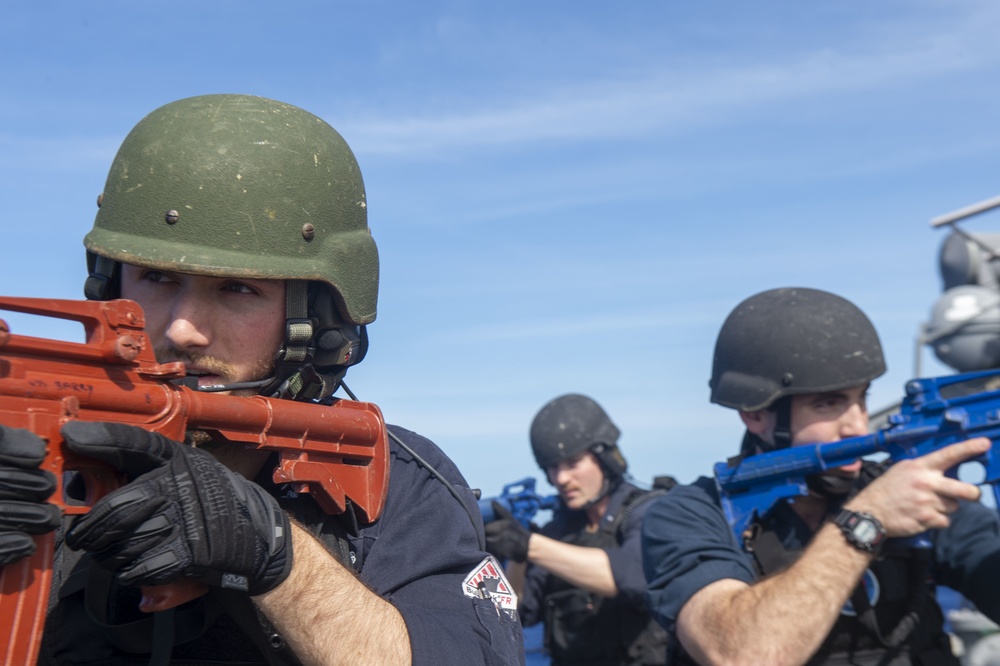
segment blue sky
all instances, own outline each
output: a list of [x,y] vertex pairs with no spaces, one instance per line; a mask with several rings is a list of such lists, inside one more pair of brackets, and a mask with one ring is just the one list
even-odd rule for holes
[[[687,482],[736,451],[741,431],[736,414],[709,403],[707,385],[715,336],[726,314],[749,294],[777,286],[805,286],[832,290],[858,303],[874,320],[887,351],[889,371],[871,390],[873,408],[897,399],[914,368],[914,339],[940,289],[936,256],[945,232],[929,228],[930,218],[999,194],[1000,6],[991,1],[641,2],[309,2],[29,2],[7,2],[0,26],[0,189],[4,198],[0,274],[9,295],[79,298],[83,288],[83,235],[90,228],[110,161],[129,128],[153,108],[182,97],[219,92],[255,93],[301,106],[331,122],[354,148],[366,180],[371,225],[383,262],[380,300],[369,357],[347,376],[353,391],[382,407],[387,419],[433,438],[455,459],[473,485],[493,495],[507,482],[538,473],[528,447],[527,426],[540,405],[563,392],[583,392],[602,402],[622,431],[621,445],[639,481],[668,472]],[[15,333],[48,334],[55,328],[11,315]],[[998,218],[989,213],[966,224],[970,230],[996,231]],[[947,372],[923,353],[925,372]]]

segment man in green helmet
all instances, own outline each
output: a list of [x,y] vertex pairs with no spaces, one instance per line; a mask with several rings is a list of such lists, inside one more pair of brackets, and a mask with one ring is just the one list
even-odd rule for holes
[[[452,462],[430,440],[390,425],[390,481],[383,514],[371,524],[351,510],[334,517],[319,511],[311,498],[272,481],[273,460],[268,452],[251,451],[193,432],[184,444],[125,425],[73,422],[63,429],[67,447],[120,469],[129,482],[97,503],[86,516],[64,522],[58,534],[52,598],[40,664],[232,663],[247,664],[504,664],[524,662],[517,612],[467,581],[501,568],[483,549],[484,537],[473,494]],[[312,114],[278,101],[242,95],[209,95],[168,103],[142,120],[125,140],[112,165],[93,229],[85,238],[90,273],[84,289],[88,299],[132,298],[143,307],[158,361],[184,363],[189,384],[203,390],[318,402],[330,401],[348,368],[366,355],[366,328],[375,318],[379,256],[368,228],[364,185],[352,151],[334,129]],[[26,431],[0,427],[0,566],[31,553],[31,534],[52,529],[60,518],[46,501],[52,481],[35,466],[45,444]],[[137,612],[138,586],[183,578],[208,583],[210,593],[172,612],[173,631],[164,631],[163,613]]]

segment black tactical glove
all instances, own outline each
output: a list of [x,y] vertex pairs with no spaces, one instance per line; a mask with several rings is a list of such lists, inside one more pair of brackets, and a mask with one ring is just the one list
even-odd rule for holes
[[489,553],[500,559],[508,559],[518,562],[523,562],[527,559],[528,547],[528,542],[532,532],[514,518],[510,511],[494,500],[492,506],[496,519],[485,525],[486,549]]
[[46,447],[44,440],[27,430],[11,428],[0,425],[0,567],[35,553],[35,542],[31,535],[49,532],[59,525],[61,510],[56,506],[46,502],[56,488],[56,480],[50,472],[38,469],[45,457]]
[[123,585],[163,584],[185,575],[210,585],[246,590],[253,596],[273,589],[287,577],[293,561],[289,520],[276,501],[260,487],[226,468],[208,453],[136,427],[121,424],[70,422],[61,430],[69,448],[82,455],[102,460],[126,474],[130,482],[96,502],[89,513],[77,519],[65,538],[70,548],[89,550],[100,564],[116,572],[116,580]]

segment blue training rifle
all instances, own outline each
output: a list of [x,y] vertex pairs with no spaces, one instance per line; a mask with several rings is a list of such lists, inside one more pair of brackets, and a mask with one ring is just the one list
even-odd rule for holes
[[[848,464],[859,458],[879,453],[886,453],[890,462],[919,457],[958,442],[977,437],[988,437],[993,443],[992,449],[966,462],[978,462],[986,472],[982,482],[990,484],[1000,507],[1000,389],[970,392],[980,386],[1000,385],[1000,371],[992,370],[934,378],[914,379],[906,383],[906,395],[897,414],[890,415],[888,426],[875,433],[828,443],[807,444],[746,457],[734,466],[724,462],[715,464],[715,479],[724,513],[739,542],[746,528],[758,518],[766,517],[779,501],[808,494],[805,478]],[[946,473],[956,478],[957,467]],[[925,540],[917,545],[929,545]]]
[[529,477],[504,486],[500,495],[496,497],[480,499],[478,503],[485,524],[497,519],[492,503],[496,502],[508,510],[523,526],[528,527],[539,510],[554,510],[559,504],[559,495],[539,496],[535,490],[535,479]]

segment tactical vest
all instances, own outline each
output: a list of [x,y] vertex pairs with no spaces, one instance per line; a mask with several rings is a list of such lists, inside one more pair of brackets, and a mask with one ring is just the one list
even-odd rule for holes
[[[821,646],[808,662],[807,666],[839,666],[843,665],[880,666],[958,666],[960,662],[952,653],[949,638],[943,627],[944,618],[936,599],[934,582],[932,576],[933,550],[912,548],[900,540],[889,540],[883,553],[869,568]],[[774,574],[788,568],[801,554],[804,547],[786,548],[783,543],[796,529],[807,530],[797,514],[786,503],[780,503],[765,520],[752,523],[744,533],[743,548],[753,559],[758,578]],[[879,466],[865,461],[862,478],[851,497],[881,473]],[[670,663],[694,664],[681,648]]]
[[[574,587],[557,576],[549,576],[543,600],[545,645],[554,665],[577,666],[659,665],[665,663],[667,634],[644,609],[620,601],[617,597],[609,598]],[[561,538],[562,542],[585,547],[616,548],[621,545],[629,515],[635,507],[660,495],[664,492],[635,489],[626,498],[617,516],[593,533],[583,529]]]

